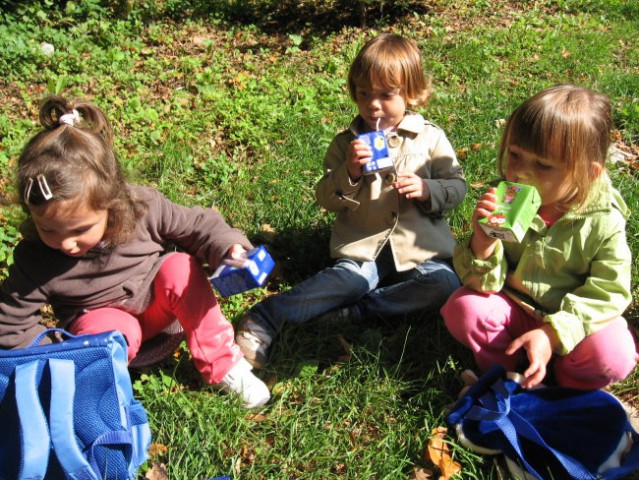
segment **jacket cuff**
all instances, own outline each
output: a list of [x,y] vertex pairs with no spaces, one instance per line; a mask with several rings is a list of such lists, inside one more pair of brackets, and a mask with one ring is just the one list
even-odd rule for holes
[[586,336],[582,321],[576,316],[564,311],[559,311],[555,313],[547,315],[544,319],[545,322],[551,325],[556,332],[561,345],[559,350],[554,353],[562,355],[570,353]]

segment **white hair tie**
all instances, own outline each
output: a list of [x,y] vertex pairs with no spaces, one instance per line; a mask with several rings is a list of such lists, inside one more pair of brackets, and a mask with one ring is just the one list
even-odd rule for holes
[[63,115],[59,117],[59,124],[61,125],[65,124],[66,125],[74,126],[79,123],[80,123],[81,119],[81,117],[79,113],[76,109],[72,109],[72,113],[68,113]]

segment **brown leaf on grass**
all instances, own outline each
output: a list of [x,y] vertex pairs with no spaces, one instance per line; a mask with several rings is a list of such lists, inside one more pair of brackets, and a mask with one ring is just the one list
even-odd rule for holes
[[257,423],[261,422],[267,419],[268,418],[266,415],[260,414],[255,414],[251,413],[246,416],[247,420],[250,420]]
[[269,224],[262,224],[261,227],[261,232],[264,237],[267,241],[272,241],[277,233],[275,229]]
[[345,340],[343,336],[338,334],[337,337],[339,343],[344,351],[344,355],[339,355],[338,359],[345,362],[349,360],[351,356],[351,347],[349,343]]
[[458,463],[453,461],[450,455],[448,444],[443,440],[448,430],[444,427],[438,427],[432,430],[426,454],[427,459],[439,468],[442,474],[439,480],[446,480],[461,472],[461,465]]
[[151,462],[151,468],[147,472],[145,476],[145,480],[168,480],[169,478],[168,473],[164,464],[157,462]]
[[433,470],[420,467],[414,467],[413,471],[411,475],[408,480],[430,480],[434,478],[434,474]]
[[629,169],[631,172],[639,170],[639,146],[634,144],[628,145],[621,138],[621,134],[617,131],[613,131],[613,137],[614,141],[609,150],[609,161],[614,164],[616,164],[621,168]]
[[470,184],[471,188],[476,189],[483,189],[487,187],[488,185],[488,183],[484,181],[478,181]]
[[167,452],[169,448],[165,445],[157,443],[152,443],[149,448],[148,454],[149,453],[150,458],[155,458]]
[[468,153],[468,148],[466,147],[459,149],[456,152],[457,157],[459,158],[463,158],[467,157]]

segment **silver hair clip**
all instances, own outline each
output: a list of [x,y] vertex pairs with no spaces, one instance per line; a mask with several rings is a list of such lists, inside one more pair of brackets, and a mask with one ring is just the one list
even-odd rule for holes
[[[40,192],[45,201],[54,198],[45,176],[43,174],[38,174],[36,178]],[[32,190],[34,183],[34,178],[29,178],[26,185],[24,195],[24,201],[27,205],[30,203],[29,200]]]
[[81,122],[81,117],[79,113],[76,109],[73,109],[71,113],[64,114],[59,117],[59,125],[67,125],[74,126]]

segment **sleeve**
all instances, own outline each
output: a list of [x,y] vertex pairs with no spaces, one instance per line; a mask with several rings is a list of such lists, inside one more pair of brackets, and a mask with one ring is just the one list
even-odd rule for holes
[[453,256],[453,262],[455,270],[459,277],[462,284],[479,292],[486,293],[495,293],[502,290],[506,281],[508,270],[508,264],[505,257],[503,245],[501,241],[497,243],[495,250],[492,256],[485,260],[480,260],[475,258],[470,247],[470,238],[463,243],[456,245]]
[[430,153],[431,161],[431,178],[426,180],[430,193],[429,201],[418,203],[421,212],[429,214],[444,214],[456,207],[463,201],[467,192],[467,186],[462,169],[457,160],[455,152],[451,144],[442,130],[436,127],[437,137]]
[[324,161],[324,175],[320,180],[316,189],[316,197],[318,204],[329,211],[335,212],[345,209],[355,210],[359,207],[360,203],[357,199],[358,194],[364,181],[363,177],[356,182],[352,182],[349,175],[346,162],[346,150],[352,136],[351,132],[343,132],[334,138],[327,151]]
[[186,207],[173,203],[156,190],[148,189],[150,194],[149,207],[149,228],[153,229],[156,236],[163,241],[171,241],[212,268],[217,268],[232,245],[240,244],[247,250],[254,247],[241,231],[228,225],[220,213],[213,208],[207,209],[200,207]]
[[585,337],[603,328],[611,321],[623,315],[624,311],[631,302],[631,253],[626,240],[625,229],[614,229],[614,233],[607,237],[598,249],[590,266],[589,273],[582,285],[565,295],[557,312],[545,316],[544,320],[553,326],[560,340],[562,350],[556,353],[566,354],[573,350]]
[[0,287],[0,348],[5,349],[23,348],[28,346],[35,337],[46,329],[41,323],[42,319],[40,309],[48,300],[46,295],[29,273],[31,269],[28,261],[29,255],[27,246],[24,241],[18,244],[14,251],[14,262],[10,267],[8,275]]

